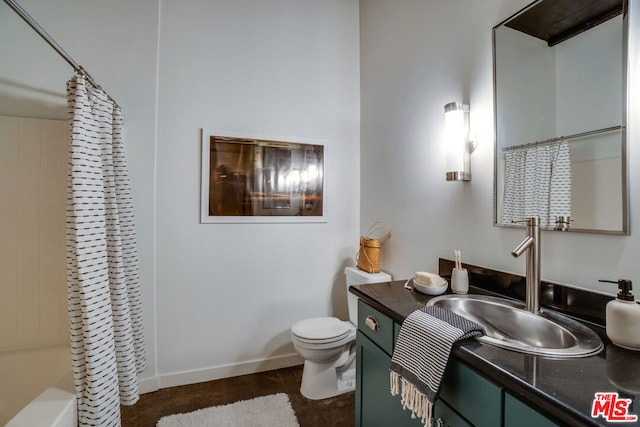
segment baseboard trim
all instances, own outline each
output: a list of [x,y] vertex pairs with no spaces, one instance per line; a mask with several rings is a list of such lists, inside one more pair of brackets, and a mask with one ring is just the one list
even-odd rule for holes
[[158,376],[146,378],[139,378],[138,383],[139,393],[144,394],[157,391],[160,387],[159,388]]
[[243,375],[300,365],[304,363],[304,359],[296,353],[292,354],[263,359],[256,360],[233,364],[223,365],[207,368],[166,374],[162,374],[152,378],[139,379],[139,385],[140,393],[146,393],[156,391],[159,389],[203,382]]

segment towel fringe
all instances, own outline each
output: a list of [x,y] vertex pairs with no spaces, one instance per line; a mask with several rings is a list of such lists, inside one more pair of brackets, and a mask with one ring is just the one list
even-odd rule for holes
[[401,404],[403,405],[403,409],[410,409],[412,418],[419,418],[425,427],[431,427],[431,423],[433,410],[433,403],[410,382],[405,379],[396,372],[390,370],[390,391],[393,396],[400,394],[401,396]]

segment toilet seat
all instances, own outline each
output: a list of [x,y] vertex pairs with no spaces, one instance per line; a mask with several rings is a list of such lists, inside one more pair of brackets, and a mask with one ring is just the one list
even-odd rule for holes
[[292,326],[291,332],[299,342],[310,344],[327,344],[342,341],[352,333],[355,328],[349,323],[334,317],[319,317],[317,318],[312,318],[301,321]]

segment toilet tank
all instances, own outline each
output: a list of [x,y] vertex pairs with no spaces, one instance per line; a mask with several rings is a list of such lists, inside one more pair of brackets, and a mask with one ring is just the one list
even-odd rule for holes
[[392,276],[385,272],[373,273],[368,273],[359,269],[356,267],[346,267],[345,269],[348,304],[349,320],[357,327],[357,296],[348,291],[349,286],[354,285],[374,283],[387,282],[392,281]]

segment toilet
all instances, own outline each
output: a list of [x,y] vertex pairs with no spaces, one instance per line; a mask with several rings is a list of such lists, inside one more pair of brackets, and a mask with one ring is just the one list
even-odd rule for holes
[[334,317],[319,317],[307,319],[298,322],[291,327],[291,335],[294,347],[301,357],[305,359],[300,390],[304,397],[314,400],[324,399],[354,390],[356,381],[355,373],[356,365],[355,361],[356,351],[355,345],[357,321],[357,297],[348,291],[350,285],[386,282],[393,280],[390,275],[383,272],[370,274],[351,266],[345,269],[348,303],[349,321],[344,321]]

